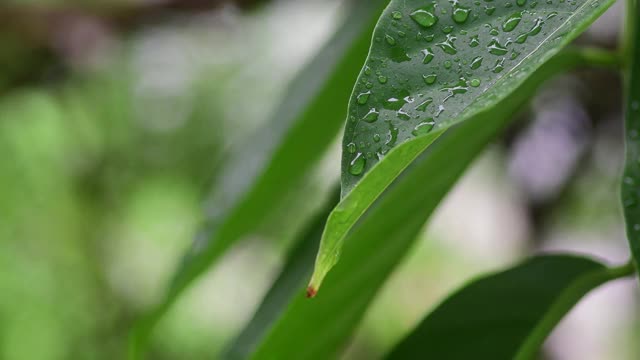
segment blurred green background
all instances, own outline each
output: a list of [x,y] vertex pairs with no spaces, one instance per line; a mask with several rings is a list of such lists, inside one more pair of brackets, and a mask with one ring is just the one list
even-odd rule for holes
[[[136,317],[159,299],[167,281],[203,220],[203,204],[232,145],[237,147],[266,120],[296,72],[318,49],[342,20],[341,0],[214,1],[144,0],[5,0],[0,7],[0,280],[0,359],[124,359],[127,335]],[[533,250],[572,250],[592,254],[615,263],[625,261],[627,252],[617,194],[622,157],[620,93],[612,90],[603,95],[602,87],[619,88],[619,80],[613,73],[583,72],[555,80],[539,94],[516,127],[482,157],[449,196],[421,240],[375,301],[344,357],[350,359],[376,359],[407,332],[447,293],[475,275],[513,262]],[[322,203],[339,172],[339,138],[303,189],[293,189],[288,211],[276,212],[269,227],[237,245],[223,261],[190,289],[161,324],[153,339],[150,359],[213,359],[247,322],[279,268],[294,235]],[[547,343],[546,359],[640,359],[639,293],[632,278],[599,288],[574,310]],[[622,9],[616,5],[578,41],[586,44],[615,47]]]

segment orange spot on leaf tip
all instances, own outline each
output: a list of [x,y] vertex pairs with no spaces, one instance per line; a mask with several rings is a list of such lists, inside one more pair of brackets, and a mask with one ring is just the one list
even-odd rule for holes
[[317,291],[314,287],[310,286],[309,286],[306,291],[306,294],[307,298],[312,298],[316,296],[317,292]]

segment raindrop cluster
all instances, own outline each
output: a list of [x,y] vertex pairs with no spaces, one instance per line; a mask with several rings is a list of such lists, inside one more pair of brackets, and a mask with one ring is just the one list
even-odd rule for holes
[[355,89],[345,136],[349,141],[345,148],[349,174],[360,177],[395,146],[416,137],[428,134],[457,120],[478,97],[483,95],[500,81],[513,81],[524,73],[523,68],[530,65],[521,54],[528,54],[543,39],[556,32],[551,41],[558,41],[568,30],[558,32],[565,20],[579,5],[576,0],[462,0],[404,1],[392,0],[390,7],[381,20],[374,34],[373,48]]

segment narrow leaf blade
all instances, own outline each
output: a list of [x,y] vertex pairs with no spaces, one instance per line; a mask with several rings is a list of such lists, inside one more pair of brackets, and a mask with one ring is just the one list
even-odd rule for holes
[[629,49],[628,54],[630,58],[627,69],[626,80],[627,92],[625,120],[625,135],[626,157],[621,190],[623,209],[625,219],[627,236],[637,269],[640,269],[640,26],[638,22],[640,18],[640,6],[634,1],[628,1],[630,6],[627,10],[629,22],[627,25],[631,35],[628,43]]

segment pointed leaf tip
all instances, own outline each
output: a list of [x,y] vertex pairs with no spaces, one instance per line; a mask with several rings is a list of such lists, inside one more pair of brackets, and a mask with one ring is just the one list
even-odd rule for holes
[[315,297],[317,293],[317,289],[312,286],[309,286],[306,291],[306,297],[309,298],[313,298]]

